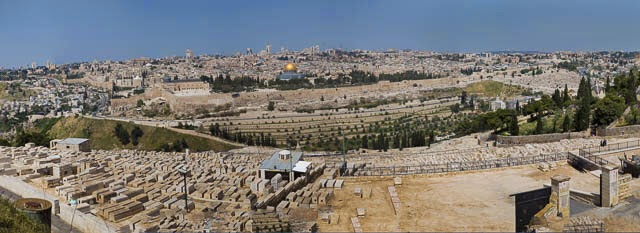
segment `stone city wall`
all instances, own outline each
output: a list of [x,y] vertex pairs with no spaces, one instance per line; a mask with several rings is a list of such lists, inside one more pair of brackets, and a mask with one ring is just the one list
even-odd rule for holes
[[[58,212],[58,216],[64,221],[68,223],[74,222],[72,226],[84,232],[115,232],[117,228],[93,215],[83,213],[80,211],[74,211],[74,207],[62,203],[58,205],[54,205],[53,212]],[[43,193],[43,191],[32,186],[17,178],[3,175],[4,176],[0,176],[0,186],[24,198],[41,198],[50,201],[52,204],[58,202],[57,198],[51,195]],[[57,209],[57,208],[59,208],[59,213]]]
[[177,112],[193,112],[199,108],[209,109],[219,105],[221,105],[232,102],[231,94],[215,94],[196,96],[177,96],[168,91],[158,88],[145,89],[145,93],[139,95],[135,95],[127,98],[115,99],[111,99],[110,109],[113,112],[125,111],[131,109],[136,108],[137,102],[139,100],[147,101],[148,100],[160,97],[164,98],[169,105],[172,111]]
[[544,134],[537,135],[517,136],[506,136],[498,135],[496,138],[498,145],[516,145],[538,143],[543,143],[556,142],[565,139],[583,138],[589,136],[588,131],[583,131],[581,132],[560,133]]

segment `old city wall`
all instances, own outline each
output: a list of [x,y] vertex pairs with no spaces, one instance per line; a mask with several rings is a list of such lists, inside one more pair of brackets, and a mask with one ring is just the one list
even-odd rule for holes
[[[321,105],[334,100],[342,101],[345,95],[348,101],[353,100],[357,100],[361,97],[370,98],[379,98],[386,93],[402,93],[405,95],[418,95],[421,91],[425,91],[433,89],[455,86],[459,83],[465,81],[465,78],[448,78],[417,80],[407,80],[400,82],[394,82],[382,81],[375,84],[342,87],[334,88],[289,90],[278,91],[244,92],[239,97],[235,99],[235,103],[239,106],[246,106],[250,104],[256,106],[268,104],[269,101],[282,102],[277,106],[287,108],[294,109],[303,105]],[[323,96],[326,102],[319,101]],[[415,83],[418,87],[413,87]]]
[[159,97],[164,97],[164,91],[160,89],[156,88],[148,89],[142,94],[136,95],[126,98],[115,99],[111,99],[110,107],[112,111],[124,111],[133,108],[135,108],[138,100],[147,100]]
[[[59,205],[59,212],[58,216],[64,221],[68,223],[74,222],[72,226],[84,232],[115,232],[117,228],[105,221],[93,215],[83,213],[79,211],[74,211],[74,207],[68,205],[61,202],[58,206],[54,205],[56,209]],[[49,195],[17,178],[3,175],[4,176],[0,176],[0,187],[12,192],[24,198],[39,198],[49,200],[52,204],[59,200],[55,196]],[[51,211],[57,212],[55,209]]]
[[165,91],[162,96],[167,100],[173,112],[193,112],[200,108],[208,109],[209,110],[216,106],[221,105],[232,102],[231,94],[214,94],[195,96],[176,96],[170,93]]
[[537,143],[543,143],[556,142],[565,139],[579,138],[583,138],[589,136],[588,131],[584,131],[580,132],[561,133],[545,134],[538,135],[516,136],[507,136],[497,135],[496,140],[499,145],[515,145]]
[[112,99],[110,108],[114,111],[124,111],[135,108],[138,100],[142,100],[144,101],[160,97],[164,98],[174,112],[193,112],[199,108],[206,108],[204,109],[212,108],[216,106],[232,102],[232,99],[229,94],[215,94],[200,96],[177,96],[165,90],[157,88],[146,89],[145,93],[139,95],[135,95],[128,98],[116,99]]

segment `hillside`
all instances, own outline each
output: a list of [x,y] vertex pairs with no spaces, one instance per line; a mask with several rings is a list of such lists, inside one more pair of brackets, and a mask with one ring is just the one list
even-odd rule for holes
[[117,124],[120,123],[127,132],[131,132],[136,125],[132,123],[109,120],[103,120],[91,119],[80,117],[69,117],[60,119],[52,125],[48,133],[49,138],[64,138],[71,137],[90,138],[92,149],[127,149],[150,150],[161,150],[164,144],[170,146],[178,141],[184,139],[191,151],[203,151],[207,150],[224,151],[236,148],[235,146],[196,136],[183,134],[157,127],[138,125],[142,130],[144,134],[139,140],[139,144],[135,146],[131,143],[124,145],[119,141],[114,132]]

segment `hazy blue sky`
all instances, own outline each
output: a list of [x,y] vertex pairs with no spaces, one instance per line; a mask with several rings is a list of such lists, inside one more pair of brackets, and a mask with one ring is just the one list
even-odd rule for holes
[[416,1],[391,0],[381,1],[237,1],[144,1],[122,0],[92,1],[88,0],[60,1],[0,0],[0,67],[25,66],[33,61],[42,64],[48,59],[56,63],[139,57],[157,57],[183,54],[186,47],[198,54],[230,54],[251,47],[256,51],[262,50],[268,41],[276,51],[283,46],[295,50],[317,44],[324,48],[332,47],[372,49],[407,48],[424,50],[468,52],[502,50],[640,50],[640,0],[621,1],[563,0],[536,1],[495,0],[459,1],[455,0],[439,1],[420,0]]

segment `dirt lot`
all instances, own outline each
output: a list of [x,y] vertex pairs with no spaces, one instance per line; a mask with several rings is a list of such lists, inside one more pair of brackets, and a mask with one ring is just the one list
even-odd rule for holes
[[[363,231],[515,231],[515,214],[514,199],[508,195],[537,188],[550,183],[550,177],[556,174],[562,174],[572,177],[571,188],[591,192],[598,192],[598,178],[588,173],[580,173],[566,164],[548,173],[540,171],[534,166],[475,172],[434,176],[423,175],[402,177],[402,185],[396,188],[402,204],[398,214],[394,213],[387,187],[393,185],[393,177],[362,177],[346,181],[343,189],[337,191],[331,203],[335,215],[341,216],[338,224],[319,223],[319,231],[352,232],[353,228],[349,219],[356,215],[356,208],[366,208],[366,216],[359,218]],[[353,193],[356,186],[364,189],[364,198],[356,197]]]

